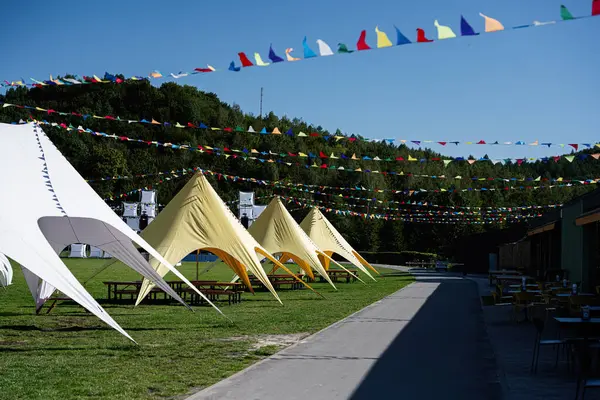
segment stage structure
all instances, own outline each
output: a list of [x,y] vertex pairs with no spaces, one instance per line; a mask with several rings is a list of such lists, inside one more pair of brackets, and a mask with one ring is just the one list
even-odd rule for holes
[[266,205],[256,205],[254,201],[255,201],[254,192],[239,192],[239,201],[238,205],[239,213],[238,217],[244,226],[247,228],[255,221],[266,208]]

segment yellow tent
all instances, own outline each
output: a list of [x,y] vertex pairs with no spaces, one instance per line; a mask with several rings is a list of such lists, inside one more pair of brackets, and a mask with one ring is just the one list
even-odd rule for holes
[[[377,270],[368,263],[363,257],[358,254],[320,211],[317,207],[313,207],[309,213],[299,225],[310,238],[326,255],[330,257],[335,253],[337,253],[362,271],[374,280],[375,280],[368,271],[367,267],[379,275]],[[319,256],[320,261],[326,270],[328,270],[330,261],[328,257]]]
[[335,286],[318,258],[319,255],[324,256],[326,255],[314,244],[289,213],[282,203],[280,199],[276,196],[253,224],[249,227],[248,232],[268,251],[272,254],[281,253],[280,261],[291,259],[299,266],[303,269],[310,278],[314,279],[313,269],[323,276],[335,289]]
[[[195,250],[199,249],[211,252],[216,255],[231,268],[250,289],[251,287],[247,271],[255,275],[276,298],[281,302],[261,265],[257,253],[279,265],[282,265],[253,238],[226,206],[201,172],[197,173],[190,180],[142,233],[142,237],[167,260],[174,265]],[[145,278],[136,304],[139,304],[155,285]],[[167,273],[168,269],[158,263],[155,259],[151,259],[151,264],[162,277]]]

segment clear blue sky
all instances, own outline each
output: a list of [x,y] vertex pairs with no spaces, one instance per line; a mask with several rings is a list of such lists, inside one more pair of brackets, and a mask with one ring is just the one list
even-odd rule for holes
[[[262,68],[252,67],[237,73],[223,72],[183,78],[177,81],[217,93],[223,101],[239,104],[244,111],[258,113],[260,86],[265,87],[264,110],[302,119],[325,128],[372,137],[417,140],[454,140],[545,141],[566,143],[599,141],[598,128],[600,81],[600,17],[555,25],[445,41],[322,58]],[[50,2],[35,0],[24,3],[11,0],[2,7],[4,17],[0,29],[4,57],[0,67],[0,79],[47,78],[48,74],[102,74],[106,71],[128,75],[146,75],[156,68],[164,74],[210,65],[225,69],[241,50],[250,56],[257,50],[266,61],[270,42],[282,58],[286,47],[295,47],[297,57],[302,55],[302,38],[306,34],[313,50],[317,51],[316,39],[322,39],[334,49],[339,41],[354,48],[361,29],[368,29],[367,41],[375,48],[375,25],[395,41],[394,23],[413,41],[417,26],[425,29],[429,38],[435,38],[434,18],[460,32],[460,14],[480,33],[484,28],[479,12],[498,19],[507,27],[538,21],[558,20],[561,0],[422,0],[416,1],[380,0],[373,2],[351,0],[257,1],[114,1],[92,2],[70,1]],[[431,148],[453,156],[490,154],[491,158],[534,157],[569,152],[558,148],[463,146],[443,148],[434,144]],[[591,0],[562,0],[575,16],[591,14]],[[121,124],[115,124],[114,133],[124,132]]]

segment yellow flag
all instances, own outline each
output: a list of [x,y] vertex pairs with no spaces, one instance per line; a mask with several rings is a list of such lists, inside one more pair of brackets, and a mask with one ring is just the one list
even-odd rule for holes
[[377,34],[377,47],[380,48],[389,47],[393,46],[392,43],[384,31],[380,31],[378,27],[376,27],[375,30]]
[[454,33],[450,27],[441,25],[440,26],[439,22],[435,19],[434,24],[437,29],[438,33],[438,38],[439,40],[444,39],[456,38],[456,34]]
[[258,66],[267,66],[271,63],[265,63],[262,59],[259,53],[254,53],[254,55],[257,67]]

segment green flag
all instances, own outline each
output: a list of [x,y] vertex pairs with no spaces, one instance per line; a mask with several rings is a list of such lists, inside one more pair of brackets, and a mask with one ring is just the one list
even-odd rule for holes
[[573,20],[574,18],[568,9],[563,5],[561,5],[561,9],[560,13],[562,20]]
[[352,53],[353,51],[348,49],[346,45],[342,43],[339,43],[338,46],[338,52],[339,54],[348,53]]

